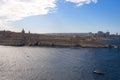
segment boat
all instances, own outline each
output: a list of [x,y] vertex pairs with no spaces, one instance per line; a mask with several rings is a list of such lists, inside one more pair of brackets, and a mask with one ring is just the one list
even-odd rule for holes
[[118,48],[118,46],[114,46],[114,48]]
[[103,75],[104,73],[104,72],[100,70],[96,70],[92,72],[96,74]]

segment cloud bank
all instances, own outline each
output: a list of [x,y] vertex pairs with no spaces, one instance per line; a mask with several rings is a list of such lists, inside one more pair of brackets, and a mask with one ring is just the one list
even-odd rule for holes
[[85,4],[89,4],[92,3],[90,2],[97,3],[97,0],[65,0],[68,2],[76,3],[78,7],[83,5]]

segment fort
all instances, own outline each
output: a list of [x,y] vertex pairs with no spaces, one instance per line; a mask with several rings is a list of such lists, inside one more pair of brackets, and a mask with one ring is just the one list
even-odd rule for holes
[[55,47],[96,47],[94,48],[101,47],[109,47],[109,45],[101,43],[101,40],[112,39],[116,39],[120,38],[119,34],[116,38],[116,36],[111,35],[110,36],[108,32],[105,34],[102,33],[101,35],[100,31],[97,36],[97,34],[89,33],[85,34],[75,33],[68,33],[64,34],[66,33],[61,34],[63,33],[59,34],[56,33],[52,34],[36,34],[30,33],[30,31],[27,33],[25,33],[24,29],[20,32],[15,32],[7,31],[3,30],[5,31],[0,31],[0,45],[11,46],[40,46]]

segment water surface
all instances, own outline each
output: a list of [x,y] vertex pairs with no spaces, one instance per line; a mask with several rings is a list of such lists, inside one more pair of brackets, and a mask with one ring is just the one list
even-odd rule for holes
[[[98,48],[81,48],[77,49],[69,48],[54,48],[36,47],[14,47],[4,46],[0,46],[0,80],[120,80],[120,52],[116,49]],[[98,69],[99,69],[105,72],[105,75],[97,75],[92,72],[97,69]]]

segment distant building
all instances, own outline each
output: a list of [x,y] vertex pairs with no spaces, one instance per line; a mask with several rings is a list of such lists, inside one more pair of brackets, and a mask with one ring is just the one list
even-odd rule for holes
[[104,35],[104,32],[100,31],[98,31],[97,35],[101,37],[105,36]]
[[91,32],[89,32],[89,36],[93,36],[93,33]]
[[24,33],[25,33],[25,30],[23,28],[21,32]]
[[116,33],[116,36],[118,36],[118,33]]
[[97,36],[100,37],[109,37],[110,36],[110,32],[107,32],[105,33],[101,31],[98,31]]
[[106,35],[110,35],[110,32],[106,32]]
[[106,32],[106,37],[110,36],[110,32]]
[[30,34],[30,30],[28,33]]

